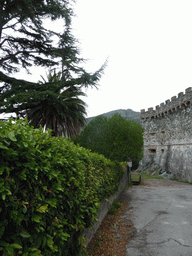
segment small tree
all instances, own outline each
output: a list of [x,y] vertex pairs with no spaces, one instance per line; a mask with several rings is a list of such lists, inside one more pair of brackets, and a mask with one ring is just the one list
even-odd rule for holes
[[110,118],[108,122],[109,122],[108,126],[110,127],[109,137],[108,142],[109,140],[110,159],[121,161],[127,161],[127,157],[130,156],[132,159],[134,164],[137,165],[140,160],[142,159],[143,139],[143,129],[141,125],[139,124],[134,120],[127,120],[124,118],[119,114],[116,114]]
[[75,137],[75,142],[80,144],[82,146],[90,149],[95,152],[97,152],[112,160],[121,161],[127,161],[127,157],[131,156],[135,167],[142,158],[143,146],[143,130],[142,126],[133,120],[127,120],[119,114],[114,114],[111,118],[107,119],[107,117],[101,116],[94,118],[84,129],[76,139]]
[[88,149],[90,149],[94,152],[96,152],[102,154],[106,156],[106,152],[107,148],[106,149],[107,143],[107,131],[108,133],[107,127],[107,123],[108,121],[107,117],[101,115],[101,116],[96,117],[87,125],[85,127],[81,132],[80,135],[74,138],[75,143],[79,143],[82,146]]

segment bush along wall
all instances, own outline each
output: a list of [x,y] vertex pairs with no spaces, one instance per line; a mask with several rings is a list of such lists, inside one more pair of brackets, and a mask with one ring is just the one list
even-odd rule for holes
[[94,224],[101,201],[106,197],[114,193],[117,189],[124,172],[120,164],[111,161],[98,154],[92,153],[88,150],[75,145],[67,139],[54,137],[51,136],[51,132],[45,132],[41,129],[34,129],[28,125],[27,120],[19,120],[15,122],[11,120],[4,122],[0,122],[0,235],[0,255],[21,255],[25,256],[52,255],[82,255],[84,241],[82,235],[83,231]]

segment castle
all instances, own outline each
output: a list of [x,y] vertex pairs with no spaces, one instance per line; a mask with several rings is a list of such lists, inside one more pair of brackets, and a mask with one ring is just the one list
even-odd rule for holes
[[142,110],[140,117],[142,125],[144,129],[144,156],[142,161],[144,166],[156,165],[167,172],[172,174],[174,178],[185,181],[192,182],[192,87],[190,87],[185,90],[185,94],[181,92],[178,95],[178,97],[175,96],[165,102],[160,104],[160,106],[156,106],[155,111],[153,108],[149,108],[148,111]]

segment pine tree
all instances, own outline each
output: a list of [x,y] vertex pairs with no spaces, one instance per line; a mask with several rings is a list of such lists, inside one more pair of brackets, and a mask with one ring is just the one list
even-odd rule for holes
[[54,60],[51,60],[52,55],[54,50],[52,41],[53,35],[60,37],[59,33],[46,29],[44,25],[45,18],[53,20],[62,19],[64,23],[64,29],[70,26],[71,22],[72,12],[71,6],[67,0],[59,0],[55,1],[43,0],[0,0],[0,57],[1,55],[0,66],[2,69],[11,73],[15,71],[19,71],[19,67],[21,66],[27,69],[29,67],[33,64],[44,66],[57,64]]
[[[80,58],[76,40],[71,33],[71,20],[73,16],[72,4],[73,0],[1,0],[0,3],[0,94],[0,113],[16,113],[17,117],[29,115],[29,111],[33,111],[41,99],[48,99],[57,93],[57,97],[64,90],[71,88],[79,93],[82,87],[96,86],[105,68],[105,64],[97,71],[92,74],[86,72],[80,65],[84,60]],[[19,71],[23,68],[30,72],[30,67],[34,65],[48,67],[56,67],[62,75],[61,79],[54,83],[50,81],[45,83],[31,82],[21,79],[16,79],[12,74]],[[63,30],[59,33],[46,28],[45,23],[48,19],[53,21],[59,19],[63,25]]]

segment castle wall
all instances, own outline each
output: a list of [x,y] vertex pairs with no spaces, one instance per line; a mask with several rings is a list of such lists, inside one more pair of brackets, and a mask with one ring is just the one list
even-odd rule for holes
[[153,164],[159,165],[163,169],[168,172],[174,175],[175,178],[192,182],[192,87],[186,89],[185,94],[181,93],[178,94],[178,98],[174,96],[171,100],[167,100],[165,104],[163,103],[154,110],[153,108],[149,108],[148,111],[142,110],[141,115],[142,126],[144,127],[144,154],[143,163],[144,165]]

